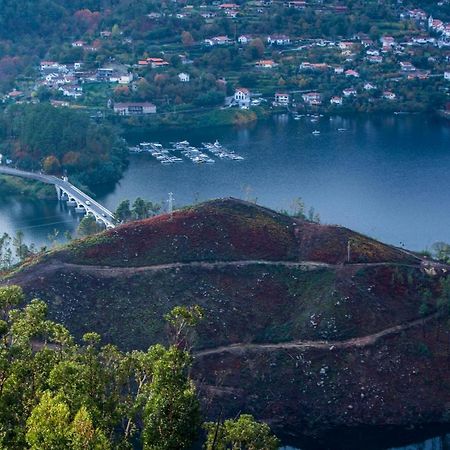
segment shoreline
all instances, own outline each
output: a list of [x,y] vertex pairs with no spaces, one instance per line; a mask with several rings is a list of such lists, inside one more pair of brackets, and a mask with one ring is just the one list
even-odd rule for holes
[[0,175],[0,195],[25,195],[31,198],[39,200],[51,200],[57,198],[53,187],[37,181],[23,179],[7,175]]
[[163,114],[155,119],[154,117],[139,117],[113,118],[114,123],[118,123],[122,128],[122,136],[130,132],[134,132],[142,130],[158,132],[171,131],[179,131],[185,128],[200,130],[201,129],[215,127],[244,127],[253,125],[267,121],[279,115],[323,115],[323,117],[364,118],[385,117],[390,116],[394,117],[401,116],[422,116],[430,119],[439,120],[443,120],[444,123],[448,123],[450,116],[442,114],[442,112],[436,111],[432,113],[425,111],[373,111],[369,112],[349,111],[309,111],[295,112],[278,108],[269,110],[261,107],[257,107],[248,110],[234,109],[222,109],[199,113],[200,114],[179,112]]

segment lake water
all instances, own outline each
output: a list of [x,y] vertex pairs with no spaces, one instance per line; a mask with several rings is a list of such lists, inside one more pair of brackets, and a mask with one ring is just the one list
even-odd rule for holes
[[[131,155],[129,168],[113,191],[98,193],[98,199],[112,210],[121,200],[139,197],[162,203],[173,191],[176,205],[183,205],[212,198],[230,196],[246,199],[257,199],[257,203],[278,209],[289,209],[295,198],[302,197],[308,208],[312,206],[319,212],[323,222],[340,224],[395,245],[402,245],[415,250],[423,249],[438,241],[450,241],[450,212],[449,203],[450,181],[450,128],[449,123],[422,116],[397,116],[362,118],[324,118],[318,123],[302,120],[296,121],[286,116],[278,116],[269,122],[242,129],[224,128],[160,134],[141,132],[126,136],[131,145],[143,141],[158,141],[164,144],[174,141],[187,139],[194,145],[217,139],[246,158],[243,162],[218,160],[215,164],[196,165],[188,161],[171,165],[162,165],[149,155]],[[62,233],[75,230],[76,224],[66,210],[59,207],[56,202],[38,202],[20,198],[16,199],[0,199],[0,229],[10,232],[18,228],[23,229],[28,239],[40,244],[46,243],[46,236],[56,228]],[[320,130],[320,135],[313,135],[312,130]]]
[[[401,447],[391,447],[385,450],[450,450],[450,435],[444,435],[424,440],[420,442]],[[295,447],[288,446],[280,447],[280,450],[302,450]]]

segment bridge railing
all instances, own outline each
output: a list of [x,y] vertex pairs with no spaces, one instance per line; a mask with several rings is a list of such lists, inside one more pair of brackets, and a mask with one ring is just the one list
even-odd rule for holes
[[80,195],[83,199],[87,200],[93,205],[94,205],[103,212],[113,221],[115,218],[112,212],[110,211],[91,197],[85,193],[69,182],[58,178],[54,177],[57,182],[58,183],[54,183],[57,184],[61,186],[67,186],[74,191]]
[[93,213],[95,209],[89,206],[93,206],[105,214],[104,219],[109,220],[113,224],[115,220],[114,214],[105,207],[96,201],[88,195],[69,182],[65,180],[52,175],[47,175],[35,172],[28,172],[23,170],[2,166],[0,164],[0,173],[32,179],[38,180],[48,184],[52,184],[67,191],[71,191],[81,197],[77,200],[81,200],[85,205],[88,200],[92,205],[86,205],[87,209],[91,209]]

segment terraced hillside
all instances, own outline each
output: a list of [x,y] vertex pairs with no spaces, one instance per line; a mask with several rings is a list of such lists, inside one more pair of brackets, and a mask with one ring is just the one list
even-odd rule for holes
[[215,417],[221,407],[228,416],[244,410],[272,423],[277,430],[297,436],[308,434],[322,439],[335,429],[445,423],[450,416],[449,335],[445,284],[447,268],[340,227],[319,225],[292,218],[252,204],[231,199],[214,201],[167,215],[125,225],[42,256],[3,278],[3,282],[22,285],[29,298],[39,296],[48,302],[52,317],[66,324],[78,336],[91,329],[100,332],[106,340],[125,348],[143,348],[165,338],[163,315],[177,304],[201,304],[207,317],[198,328],[196,339],[196,375],[211,417]]

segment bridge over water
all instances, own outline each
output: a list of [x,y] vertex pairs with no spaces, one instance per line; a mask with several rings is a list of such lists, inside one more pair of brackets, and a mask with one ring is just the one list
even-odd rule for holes
[[69,206],[74,206],[76,211],[83,214],[92,214],[98,222],[103,223],[106,228],[115,228],[115,219],[113,213],[92,198],[70,183],[67,178],[59,178],[55,176],[32,172],[29,172],[0,165],[0,174],[15,176],[39,181],[48,184],[54,185],[58,196],[58,200],[66,201]]

